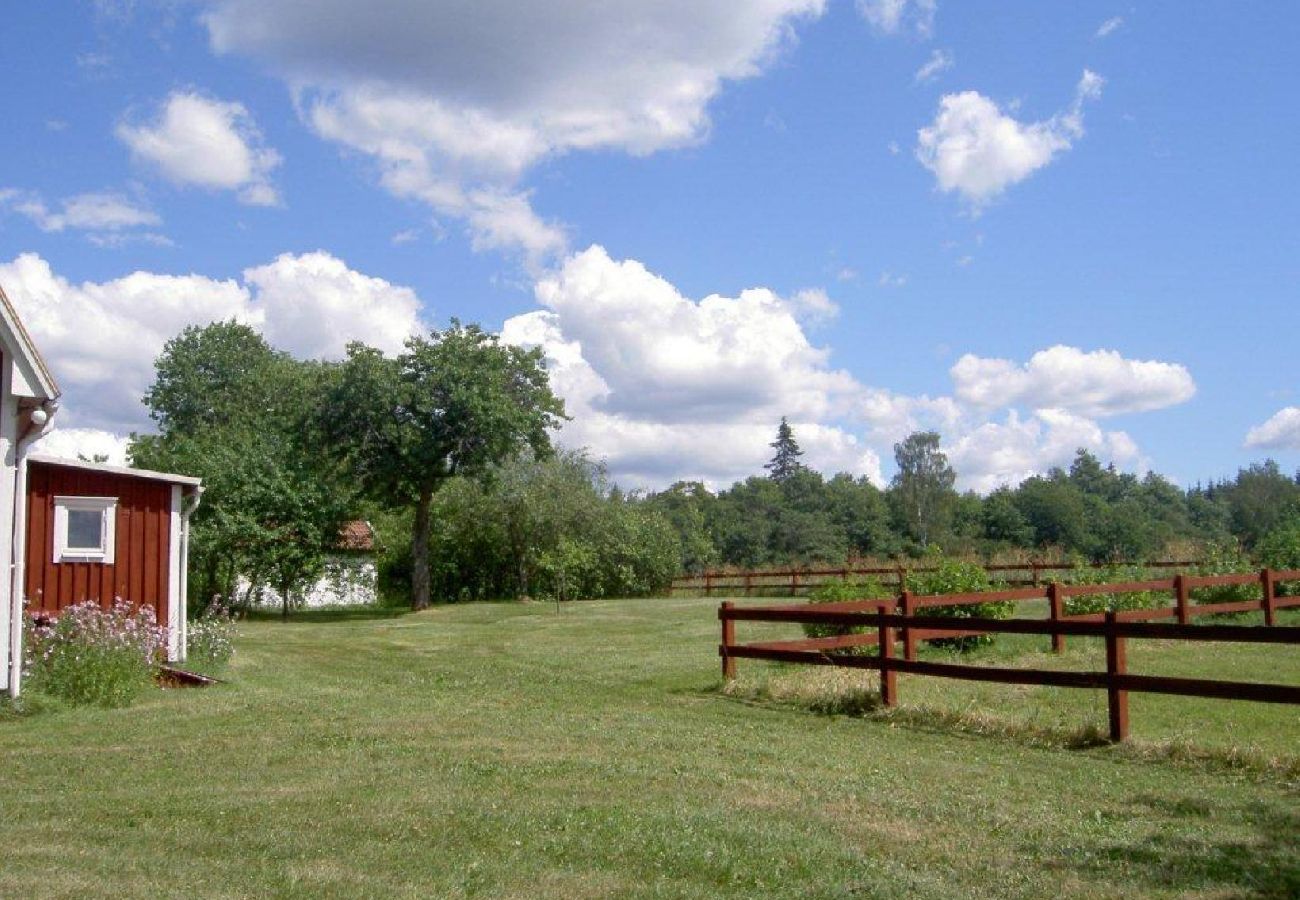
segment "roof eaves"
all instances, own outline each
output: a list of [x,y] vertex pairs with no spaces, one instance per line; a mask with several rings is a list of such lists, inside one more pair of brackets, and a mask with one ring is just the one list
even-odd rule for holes
[[160,481],[197,487],[201,484],[201,479],[196,477],[116,465],[90,462],[78,459],[72,459],[34,452],[27,457],[29,462],[84,470],[119,476],[143,478],[149,480]]

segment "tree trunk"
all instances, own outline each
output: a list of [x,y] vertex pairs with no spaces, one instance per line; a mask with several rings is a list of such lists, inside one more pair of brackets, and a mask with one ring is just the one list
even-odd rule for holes
[[517,574],[520,599],[528,597],[529,593],[529,583],[527,558],[525,553],[519,552],[517,555]]
[[418,611],[429,607],[431,600],[429,560],[430,512],[431,507],[432,491],[428,489],[423,489],[417,502],[413,536],[411,581],[412,597],[412,609]]

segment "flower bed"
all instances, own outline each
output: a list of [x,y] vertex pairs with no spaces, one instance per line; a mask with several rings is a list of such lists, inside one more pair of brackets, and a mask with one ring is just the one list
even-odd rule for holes
[[31,690],[81,705],[126,706],[150,683],[154,666],[166,648],[167,629],[158,626],[153,609],[118,599],[106,610],[88,600],[63,609],[56,620],[28,616],[25,643],[25,675]]

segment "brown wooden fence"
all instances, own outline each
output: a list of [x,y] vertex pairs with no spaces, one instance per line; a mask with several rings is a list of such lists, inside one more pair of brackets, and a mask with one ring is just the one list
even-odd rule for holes
[[[755,591],[778,591],[793,596],[831,580],[862,576],[882,578],[900,591],[906,589],[908,575],[935,571],[935,566],[899,564],[891,567],[852,566],[739,571],[735,572],[708,572],[674,578],[669,592],[702,591],[706,597],[720,591],[752,597]],[[1039,585],[1051,580],[1049,576],[1078,570],[1108,568],[1108,564],[1085,564],[1031,562],[1020,564],[990,564],[980,566],[999,580],[1012,585]],[[1140,564],[1140,568],[1169,570],[1194,568],[1198,563],[1194,561],[1157,561]]]
[[[1300,605],[1300,597],[1277,597],[1277,583],[1300,580],[1300,571],[1265,570],[1257,575],[1194,576],[1177,575],[1173,579],[1100,585],[1064,585],[1056,583],[1040,588],[953,595],[915,596],[905,592],[897,598],[862,600],[837,603],[739,607],[724,601],[719,610],[722,632],[721,654],[724,679],[734,679],[737,658],[746,658],[879,670],[883,705],[896,706],[898,672],[1003,683],[1103,689],[1108,693],[1110,737],[1117,742],[1128,738],[1128,691],[1300,704],[1300,686],[1133,675],[1126,669],[1126,640],[1137,639],[1300,644],[1300,627],[1276,626],[1276,609]],[[1050,635],[1054,651],[1062,652],[1067,635],[1101,637],[1106,642],[1106,671],[1068,671],[993,667],[917,660],[915,651],[919,640],[993,633]],[[1171,607],[1066,616],[1063,607],[1066,596],[1167,590],[1175,601]],[[736,621],[784,622],[867,627],[867,633],[792,640],[736,643]],[[1022,601],[1048,599],[1048,620],[963,618],[917,615],[917,610],[938,606],[958,606],[999,600]],[[1259,583],[1262,596],[1257,600],[1207,604],[1190,604],[1190,591],[1195,588]],[[1263,610],[1265,626],[1188,624],[1195,616]],[[831,652],[857,646],[877,646],[876,655],[849,655]],[[1177,618],[1177,625],[1143,621],[1158,618]],[[895,656],[895,641],[903,643],[903,657]]]

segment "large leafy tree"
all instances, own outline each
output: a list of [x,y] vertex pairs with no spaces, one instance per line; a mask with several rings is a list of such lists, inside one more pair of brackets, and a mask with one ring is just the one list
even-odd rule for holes
[[649,504],[667,518],[677,535],[680,549],[680,570],[684,572],[701,572],[718,562],[718,551],[712,536],[711,525],[717,517],[717,498],[700,481],[678,481],[665,490],[648,498]]
[[[271,348],[251,327],[231,321],[190,327],[167,343],[155,365],[156,379],[143,398],[159,433],[133,436],[130,455],[135,465],[196,475],[204,479],[204,501],[192,521],[194,595],[199,609],[215,595],[246,603],[262,587],[278,592],[286,614],[294,596],[320,575],[353,499],[347,485],[328,477],[304,427],[322,389],[325,366],[296,360]],[[236,597],[236,588],[242,578],[245,594]]]
[[404,352],[393,358],[362,344],[353,344],[330,387],[317,424],[327,445],[366,492],[380,502],[414,507],[412,547],[412,606],[418,610],[430,604],[429,543],[432,501],[438,488],[456,475],[477,476],[528,447],[539,457],[550,453],[548,430],[559,425],[564,416],[563,402],[552,393],[540,350],[506,345],[477,326],[454,322],[447,330],[407,340]]
[[889,511],[883,493],[864,476],[855,478],[846,473],[838,473],[826,483],[826,509],[831,519],[842,531],[852,551],[859,555],[887,556],[897,550],[898,540],[889,528]]
[[1248,547],[1253,547],[1261,538],[1291,515],[1294,507],[1300,499],[1300,489],[1293,479],[1282,473],[1277,463],[1270,458],[1261,463],[1253,464],[1239,471],[1235,482],[1224,491],[1234,531]]
[[1012,502],[1031,530],[1033,543],[1040,547],[1059,547],[1069,552],[1091,553],[1091,537],[1087,504],[1083,493],[1058,470],[1057,477],[1035,476],[1025,480],[1016,490]]
[[896,514],[907,533],[924,548],[948,525],[957,496],[954,487],[956,476],[940,446],[940,435],[936,432],[915,432],[894,446],[897,471],[890,484],[890,499]]

